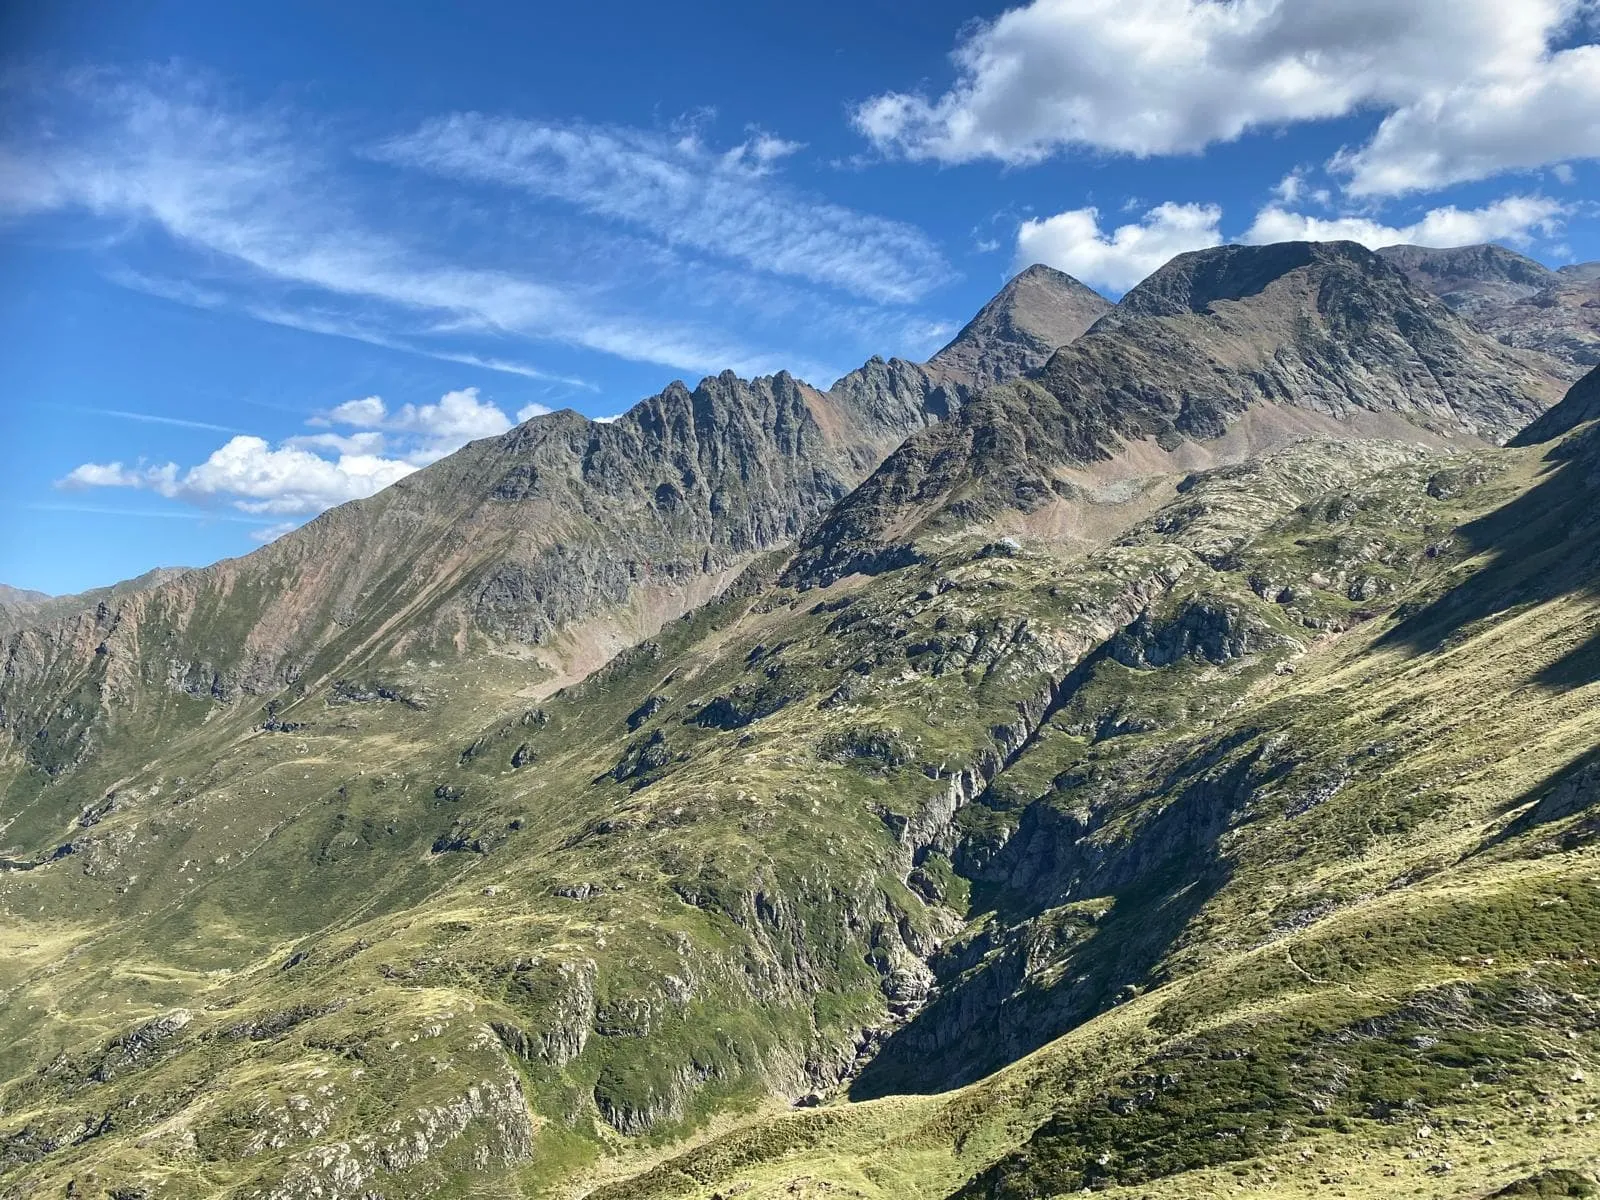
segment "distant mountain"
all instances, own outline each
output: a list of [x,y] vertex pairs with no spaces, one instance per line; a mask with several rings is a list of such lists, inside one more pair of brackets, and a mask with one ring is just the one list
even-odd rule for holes
[[1056,349],[1076,339],[1113,307],[1112,303],[1069,275],[1037,263],[1014,277],[947,346],[934,355],[928,365],[936,371],[948,371],[983,386],[1023,376],[1042,367]]
[[[678,381],[608,424],[568,411],[538,417],[501,436],[476,442],[370,498],[336,508],[259,551],[150,587],[121,586],[99,596],[27,610],[6,646],[0,717],[53,770],[70,760],[102,711],[126,721],[140,691],[166,690],[226,702],[413,656],[508,646],[535,657],[557,678],[590,668],[718,592],[757,555],[787,543],[864,478],[907,434],[954,411],[1000,360],[1037,368],[1050,353],[1042,339],[1072,333],[1060,314],[1084,306],[1082,284],[1041,269],[1013,282],[987,308],[990,331],[968,327],[959,352],[936,366],[875,358],[824,392],[784,373],[748,381],[726,372],[690,388]],[[101,702],[61,710],[57,698],[87,689]],[[558,635],[587,620],[592,626],[558,641]]]
[[1541,363],[1488,339],[1380,258],[1353,243],[1287,243],[1262,247],[1228,246],[1181,255],[1135,288],[1085,335],[1056,353],[1036,379],[992,389],[941,425],[916,433],[809,535],[793,570],[795,578],[832,579],[867,566],[901,562],[914,535],[1008,511],[1027,515],[1077,500],[1065,473],[1110,459],[1141,443],[1170,466],[1194,457],[1199,443],[1218,443],[1215,453],[1236,459],[1311,431],[1440,441],[1504,442],[1561,396],[1565,385]]
[[0,585],[0,636],[24,628],[61,619],[110,599],[122,597],[157,586],[182,574],[186,568],[156,568],[136,578],[80,593],[57,596]]
[[1443,249],[1401,244],[1383,248],[1376,252],[1423,288],[1432,292],[1458,311],[1512,302],[1526,298],[1557,282],[1559,275],[1539,262],[1497,244],[1483,244]]
[[1402,245],[1385,248],[1377,252],[1415,281],[1507,345],[1548,355],[1561,365],[1556,368],[1566,377],[1574,380],[1600,361],[1600,263],[1573,264],[1556,271],[1496,244],[1441,249]]
[[19,609],[38,605],[53,598],[47,593],[25,589],[19,589],[8,585],[0,584],[0,608]]

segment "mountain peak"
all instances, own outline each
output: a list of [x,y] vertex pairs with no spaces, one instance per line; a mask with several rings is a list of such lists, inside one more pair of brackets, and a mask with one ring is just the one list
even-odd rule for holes
[[1225,245],[1179,254],[1127,293],[1117,307],[1118,314],[1148,317],[1178,316],[1187,313],[1202,312],[1219,300],[1242,300],[1262,292],[1273,283],[1293,273],[1309,269],[1349,272],[1360,276],[1393,275],[1377,256],[1355,242],[1299,242],[1258,245]]
[[1074,340],[1113,307],[1110,302],[1072,276],[1043,264],[1033,264],[1014,276],[947,345],[930,360],[931,366],[969,376],[981,387],[1039,370],[1057,348]]
[[1459,308],[1477,299],[1514,300],[1529,296],[1557,281],[1557,274],[1537,261],[1500,245],[1486,243],[1447,248],[1436,248],[1402,244],[1382,248],[1377,253],[1417,283]]

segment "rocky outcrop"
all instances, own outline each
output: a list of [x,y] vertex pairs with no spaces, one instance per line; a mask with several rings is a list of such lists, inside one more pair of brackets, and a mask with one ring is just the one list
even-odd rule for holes
[[1600,362],[1600,263],[1570,265],[1555,271],[1501,246],[1490,244],[1441,249],[1407,246],[1388,247],[1377,252],[1419,284],[1506,345],[1547,355],[1564,377],[1575,379]]
[[[1121,413],[1123,427],[1189,437],[1218,437],[1245,408],[1276,403],[1344,420],[1359,413],[1392,414],[1420,427],[1502,441],[1554,401],[1562,386],[1543,362],[1518,356],[1488,339],[1378,256],[1353,243],[1295,243],[1256,247],[1230,246],[1180,255],[1134,289],[1086,338],[1053,359],[1043,381],[1052,392]],[[1108,379],[1108,351],[1117,351],[1123,368]],[[1107,341],[1112,333],[1128,347]]]
[[1554,402],[1565,386],[1535,362],[1485,337],[1374,254],[1352,243],[1288,243],[1261,247],[1230,246],[1181,255],[1133,290],[1085,335],[1055,353],[1037,378],[990,388],[943,423],[915,433],[805,537],[785,579],[804,585],[822,584],[854,572],[877,572],[915,561],[917,537],[1078,500],[1062,473],[1109,460],[1132,444],[1147,442],[1168,453],[1225,438],[1245,416],[1281,410],[1283,417],[1255,421],[1256,452],[1290,442],[1313,425],[1334,436],[1340,425],[1441,440],[1503,441]]

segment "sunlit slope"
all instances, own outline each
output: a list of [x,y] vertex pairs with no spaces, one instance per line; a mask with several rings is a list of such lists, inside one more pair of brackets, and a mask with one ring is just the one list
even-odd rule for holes
[[[116,782],[104,812],[83,814],[61,859],[0,876],[7,918],[5,1180],[18,1196],[87,1178],[174,1195],[518,1194],[538,1188],[616,1195],[786,1194],[796,1179],[846,1195],[1045,1195],[1093,1185],[1312,1188],[1325,1172],[1382,1192],[1371,1163],[1445,1195],[1586,1154],[1594,1013],[1584,948],[1595,905],[1590,776],[1595,554],[1593,436],[1582,430],[1562,448],[1435,455],[1404,447],[1307,442],[1253,465],[1200,475],[1118,543],[1084,556],[973,536],[910,567],[799,592],[770,582],[779,562],[583,684],[536,704],[516,699],[517,680],[463,671],[411,691],[403,674],[286,703],[269,730],[211,722]],[[766,1119],[766,1105],[817,1091],[825,1107]]]

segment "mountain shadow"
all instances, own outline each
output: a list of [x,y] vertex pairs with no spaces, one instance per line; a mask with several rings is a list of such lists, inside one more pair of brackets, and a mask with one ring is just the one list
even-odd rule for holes
[[[1575,594],[1600,591],[1600,435],[1600,426],[1592,426],[1551,446],[1544,457],[1552,466],[1539,484],[1455,532],[1468,555],[1489,555],[1490,564],[1430,601],[1400,612],[1401,621],[1380,640],[1380,645],[1407,646],[1421,652],[1437,652],[1465,639],[1477,625],[1492,618]],[[1539,671],[1535,681],[1554,689],[1567,690],[1600,680],[1600,638],[1600,633]]]
[[[1189,924],[1232,879],[1232,867],[1219,841],[1249,810],[1251,796],[1293,769],[1293,762],[1275,757],[1252,728],[1203,747],[1138,789],[1109,778],[1093,785],[1069,778],[1024,811],[1016,832],[995,857],[980,860],[958,848],[956,865],[973,881],[977,907],[994,909],[998,919],[932,962],[942,991],[910,1021],[890,1035],[850,1088],[851,1100],[941,1091],[976,1082],[1161,980],[1159,967]],[[1104,844],[1092,835],[1129,815],[1130,806],[1150,814]]]
[[1531,803],[1522,813],[1480,847],[1480,852],[1519,838],[1543,827],[1551,825],[1588,810],[1588,819],[1569,827],[1561,836],[1560,850],[1571,851],[1600,838],[1600,747],[1595,747],[1508,803],[1503,810],[1510,813]]

